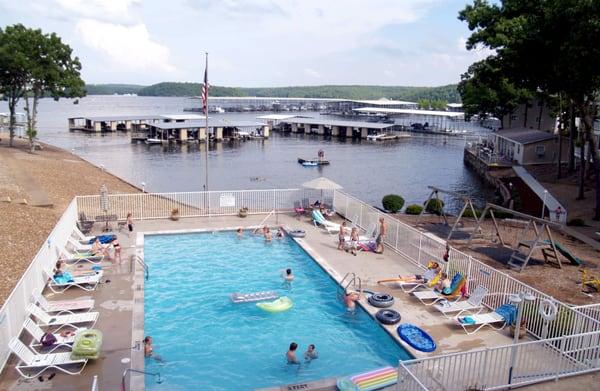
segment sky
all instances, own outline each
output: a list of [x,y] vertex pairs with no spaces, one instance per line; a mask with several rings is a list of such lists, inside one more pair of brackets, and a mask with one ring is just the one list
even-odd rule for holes
[[467,4],[466,0],[138,0],[0,0],[0,27],[17,23],[55,33],[71,46],[83,64],[82,75],[86,83],[120,83],[148,85],[163,81],[202,82],[205,65],[205,52],[209,53],[209,81],[212,85],[250,87],[286,86],[336,84],[433,86],[457,83],[470,64],[487,56],[486,50],[467,51],[464,44],[469,32],[466,23],[457,20],[458,13]]

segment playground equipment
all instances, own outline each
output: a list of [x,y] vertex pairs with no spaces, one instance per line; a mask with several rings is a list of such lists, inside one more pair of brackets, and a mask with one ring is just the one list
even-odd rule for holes
[[[540,249],[546,263],[553,264],[562,269],[561,259],[551,232],[549,228],[561,229],[560,224],[502,207],[491,203],[487,203],[482,215],[477,219],[477,223],[466,245],[469,246],[474,238],[483,237],[480,233],[482,223],[488,213],[492,219],[495,235],[503,246],[507,246],[502,236],[494,211],[503,212],[522,219],[525,225],[523,231],[518,235],[519,239],[516,244],[512,247],[513,251],[508,262],[508,265],[521,271],[526,267],[532,255],[536,249]],[[547,235],[547,240],[541,240],[544,233]],[[533,240],[526,239],[533,233]]]
[[[439,202],[442,202],[439,196],[440,193],[452,196],[463,201],[463,206],[453,225],[446,239],[447,241],[451,239],[454,232],[462,231],[463,232],[470,232],[473,230],[468,228],[462,229],[458,227],[460,221],[463,215],[468,208],[471,210],[473,216],[476,217],[477,215],[471,198],[463,194],[438,188],[434,186],[428,186],[428,188],[432,190],[428,198],[423,204],[423,208],[417,219],[417,225],[419,222],[421,217],[426,210],[426,208],[431,199],[435,199]],[[443,205],[440,211],[440,217],[444,219],[446,225],[449,225],[448,220],[444,212]]]

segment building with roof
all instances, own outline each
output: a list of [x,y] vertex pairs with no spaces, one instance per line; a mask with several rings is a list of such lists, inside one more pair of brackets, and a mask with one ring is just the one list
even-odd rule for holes
[[[558,158],[559,145],[557,136],[552,133],[533,129],[519,128],[500,130],[492,134],[493,140],[493,152],[503,159],[519,165],[541,164],[556,163]],[[563,153],[563,162],[568,161],[568,153]],[[565,142],[563,146],[563,151],[567,152],[567,145]]]
[[541,130],[542,131],[554,131],[556,128],[557,120],[556,116],[552,115],[551,111],[547,104],[541,100],[533,100],[525,104],[521,104],[510,113],[505,115],[502,120],[502,129],[517,129],[521,128]]
[[286,132],[325,135],[342,137],[367,139],[368,136],[381,134],[395,130],[395,123],[370,122],[362,121],[353,121],[325,118],[306,118],[294,117],[282,121],[280,127],[281,131]]

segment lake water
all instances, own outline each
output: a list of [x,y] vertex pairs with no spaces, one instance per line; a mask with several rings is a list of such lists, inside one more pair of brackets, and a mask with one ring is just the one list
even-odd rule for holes
[[[296,188],[306,181],[322,175],[334,180],[350,193],[367,202],[379,206],[384,195],[394,193],[403,196],[407,203],[423,203],[429,194],[428,184],[469,195],[481,203],[487,193],[478,177],[463,165],[464,138],[414,134],[411,139],[379,144],[356,140],[327,139],[313,135],[274,135],[270,139],[235,143],[218,143],[209,150],[209,189],[216,190],[282,188]],[[40,102],[38,132],[40,140],[69,150],[97,165],[103,165],[111,172],[139,186],[144,182],[148,191],[160,192],[173,191],[200,191],[204,184],[204,145],[190,145],[150,146],[130,143],[129,135],[123,132],[96,134],[68,131],[67,117],[80,116],[165,114],[182,113],[183,108],[198,105],[198,101],[186,98],[108,96],[92,96],[81,99],[75,106],[72,100],[62,99],[57,102],[46,98]],[[303,167],[297,163],[297,157],[314,157],[319,149],[323,149],[331,165],[323,167]],[[225,113],[210,116],[251,120],[265,113]],[[447,199],[449,210],[459,208],[457,200]],[[0,102],[0,112],[8,112],[6,102]]]

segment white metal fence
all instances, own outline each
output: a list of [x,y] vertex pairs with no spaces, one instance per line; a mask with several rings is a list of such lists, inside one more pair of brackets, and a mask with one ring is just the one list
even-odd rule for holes
[[[450,275],[460,271],[468,280],[468,288],[470,292],[478,285],[484,285],[493,295],[486,296],[483,303],[492,310],[507,302],[510,295],[529,291],[536,299],[524,307],[523,318],[526,330],[535,338],[545,339],[545,345],[554,345],[554,349],[558,349],[561,342],[560,337],[600,332],[600,305],[577,307],[572,307],[555,300],[551,297],[513,278],[507,274],[497,270],[458,250],[450,248],[447,269]],[[384,217],[388,226],[388,230],[384,242],[419,267],[424,268],[431,259],[443,263],[443,256],[446,251],[446,242],[432,234],[422,232],[388,215],[337,189],[334,193],[334,206],[337,212],[363,228],[377,222],[380,217]],[[537,310],[543,300],[550,300],[558,306],[557,319],[547,324]],[[461,355],[453,355],[448,359],[455,365],[464,366],[463,358],[474,359],[473,353],[465,353]],[[444,379],[443,383],[446,388],[451,384]]]
[[57,256],[54,248],[55,244],[64,245],[72,233],[77,216],[77,206],[74,199],[69,205],[58,222],[9,296],[0,310],[0,371],[3,369],[10,355],[8,344],[10,340],[20,334],[23,323],[28,315],[26,309],[34,293],[41,293],[46,283],[46,279],[42,270],[52,265],[55,261]]
[[236,215],[241,208],[248,208],[248,214],[256,214],[267,213],[272,210],[285,211],[293,210],[295,202],[313,202],[318,199],[322,202],[331,199],[331,191],[321,191],[305,189],[271,189],[267,190],[248,190],[197,192],[167,193],[113,194],[108,195],[108,211],[104,211],[100,201],[101,195],[77,196],[77,205],[80,216],[92,221],[105,214],[116,215],[119,220],[124,220],[128,213],[132,213],[133,219],[145,219],[168,218],[173,209],[178,209],[180,217],[194,217],[228,215]]
[[413,381],[398,383],[397,390],[409,391],[426,389],[431,390],[461,391],[466,390],[493,390],[526,385],[599,370],[600,361],[600,331],[591,333],[578,334],[550,339],[525,342],[514,345],[470,351],[402,362],[399,369],[399,379],[407,378],[409,374],[420,383]]

